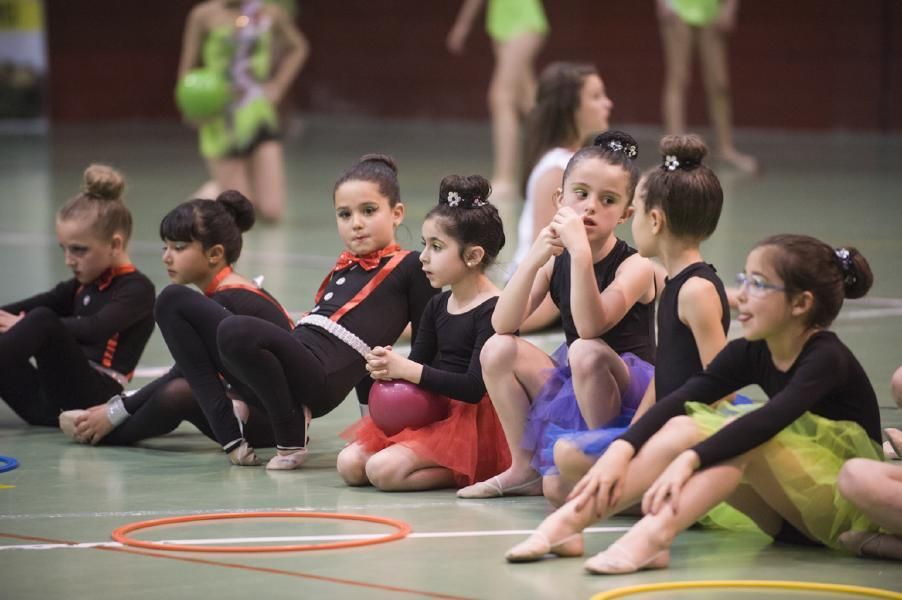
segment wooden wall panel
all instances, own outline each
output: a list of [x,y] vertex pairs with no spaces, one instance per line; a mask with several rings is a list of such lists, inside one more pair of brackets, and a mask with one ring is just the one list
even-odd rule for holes
[[[738,126],[784,128],[902,130],[902,5],[894,0],[863,0],[853,3],[842,0],[746,0],[741,7],[738,29],[731,38],[731,71],[735,121]],[[493,63],[492,48],[481,24],[472,34],[464,57],[448,55],[443,41],[460,3],[450,0],[301,0],[300,26],[311,40],[313,52],[289,99],[300,110],[396,117],[453,118],[485,118],[488,114],[485,98]],[[48,0],[48,35],[50,56],[51,114],[58,121],[135,118],[177,118],[172,97],[183,23],[193,1],[142,2],[135,0]],[[614,122],[658,124],[663,65],[653,1],[545,0],[552,33],[540,57],[539,67],[555,60],[589,61],[598,65],[615,103]],[[696,65],[689,122],[706,123],[704,95]]]

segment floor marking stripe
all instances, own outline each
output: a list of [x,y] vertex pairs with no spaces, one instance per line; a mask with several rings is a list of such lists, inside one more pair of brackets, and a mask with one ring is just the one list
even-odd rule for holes
[[[240,564],[236,563],[154,552],[121,547],[109,547],[97,546],[95,550],[132,554],[199,564],[224,567],[257,572],[281,575],[366,588],[375,589],[449,600],[471,600],[470,598],[433,592],[331,577],[302,572]],[[29,541],[39,541],[53,544],[74,545],[75,543],[62,540],[5,533],[0,533],[0,537],[4,537]]]
[[[383,534],[341,534],[339,535],[251,537],[231,538],[179,539],[158,540],[160,543],[203,545],[214,545],[218,544],[233,545],[248,543],[272,543],[332,541],[379,538]],[[487,537],[520,535],[525,536],[531,534],[533,530],[525,529],[521,530],[485,530],[411,533],[406,538],[433,539],[446,539],[468,537]],[[60,543],[7,545],[0,546],[0,550],[40,550],[110,548],[120,548],[125,546],[117,542],[92,542],[70,543]],[[629,527],[619,526],[617,527],[594,527],[585,529],[584,533],[620,533],[628,531]]]
[[[0,514],[0,521],[7,520],[32,520],[82,518],[103,518],[173,516],[190,514],[257,512],[274,512],[278,511],[293,512],[301,511],[312,512],[344,512],[367,511],[374,509],[372,504],[364,505],[333,505],[326,507],[300,506],[262,507],[227,507],[196,509],[164,510],[143,510],[99,512],[47,513],[24,513]],[[461,501],[456,500],[414,503],[401,503],[383,507],[388,510],[405,509],[414,509],[453,506],[461,506]],[[516,502],[528,497],[512,497],[492,500],[496,504]]]

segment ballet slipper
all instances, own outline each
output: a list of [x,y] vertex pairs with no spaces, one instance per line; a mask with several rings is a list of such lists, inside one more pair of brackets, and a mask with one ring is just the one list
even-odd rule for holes
[[255,466],[261,464],[253,449],[246,441],[242,441],[239,446],[228,453],[228,456],[231,463],[236,466]]
[[82,416],[87,414],[88,410],[78,409],[65,411],[60,413],[59,418],[59,427],[65,435],[75,441],[82,443],[86,443],[86,440],[80,438],[77,433],[76,426],[77,420]]
[[583,540],[581,532],[574,533],[556,542],[551,542],[544,532],[536,530],[528,539],[509,549],[505,555],[505,559],[509,562],[514,563],[531,562],[536,561],[549,554],[553,554],[560,557],[571,557],[582,556],[584,551]]
[[902,538],[896,535],[875,532],[859,531],[847,531],[839,536],[839,542],[848,550],[860,556],[898,560],[902,560]]
[[541,495],[541,476],[527,482],[505,488],[502,485],[498,475],[491,478],[460,489],[457,493],[458,498],[471,499],[477,499],[496,498],[506,496],[526,496]]
[[628,550],[618,543],[614,543],[606,550],[585,561],[584,568],[589,572],[595,574],[626,574],[648,569],[659,569],[668,567],[670,555],[669,549],[659,551],[641,563],[636,560]]
[[277,454],[266,464],[266,470],[292,470],[300,468],[306,460],[308,456],[308,451],[306,447],[284,454]]
[[902,431],[896,428],[885,428],[884,432],[890,445],[895,453],[897,458],[902,458]]

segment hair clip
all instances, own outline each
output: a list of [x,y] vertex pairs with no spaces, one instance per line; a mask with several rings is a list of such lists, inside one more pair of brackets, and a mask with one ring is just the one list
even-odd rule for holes
[[622,152],[627,158],[634,159],[638,156],[638,148],[633,144],[625,145],[619,140],[611,140],[607,142],[607,149],[613,152]]
[[673,171],[680,167],[680,163],[675,155],[666,155],[664,159],[662,167],[668,171]]
[[844,248],[838,248],[834,250],[842,274],[844,283],[846,286],[853,285],[857,280],[857,276],[855,272],[855,266],[848,249]]
[[488,201],[477,196],[470,200],[462,196],[457,191],[449,191],[446,197],[446,204],[450,207],[455,208],[460,207],[466,209],[478,208],[487,205]]

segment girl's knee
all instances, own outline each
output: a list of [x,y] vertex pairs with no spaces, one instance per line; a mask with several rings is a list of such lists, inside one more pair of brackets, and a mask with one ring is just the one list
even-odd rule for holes
[[222,356],[226,356],[233,355],[248,347],[248,342],[247,331],[241,325],[243,319],[239,316],[232,315],[225,318],[218,324],[216,335],[218,347]]
[[61,322],[59,316],[52,309],[42,306],[30,310],[26,313],[25,318],[32,322],[50,323]]
[[397,466],[388,453],[382,452],[378,452],[370,457],[366,462],[365,467],[365,475],[369,482],[375,487],[384,491],[393,491],[398,489],[398,470]]
[[58,333],[66,330],[64,325],[58,314],[48,307],[37,307],[27,312],[20,324],[27,323],[28,330],[32,335],[45,339]]
[[656,446],[665,446],[669,448],[687,448],[693,445],[699,441],[701,437],[701,433],[697,425],[690,416],[680,415],[672,418],[649,440],[649,444]]
[[837,485],[841,494],[845,497],[851,500],[856,498],[868,484],[868,477],[862,477],[862,473],[867,472],[867,461],[863,459],[854,458],[847,461],[840,470],[837,480]]
[[578,339],[572,343],[568,351],[568,361],[574,373],[595,373],[602,369],[611,370],[614,360],[619,360],[618,356],[608,345],[592,340],[586,340]]
[[553,453],[555,465],[561,473],[562,478],[571,482],[575,482],[582,478],[592,465],[592,459],[582,452],[581,448],[563,438],[555,442],[553,449]]
[[542,484],[543,494],[548,501],[556,507],[560,507],[565,503],[570,490],[571,486],[564,482],[562,478],[558,476],[545,476],[542,480]]
[[511,335],[495,334],[486,341],[480,353],[480,362],[484,372],[505,371],[511,371],[517,352],[517,342],[515,337]]
[[899,367],[892,376],[891,381],[891,386],[892,394],[898,406],[902,408],[902,367]]
[[365,467],[367,462],[366,457],[357,444],[351,444],[339,452],[336,465],[338,473],[347,484],[351,486],[358,486],[367,485],[369,481],[366,474]]
[[162,290],[155,301],[154,310],[154,317],[157,322],[164,321],[171,315],[172,315],[186,294],[195,294],[185,286],[176,284],[170,284]]

